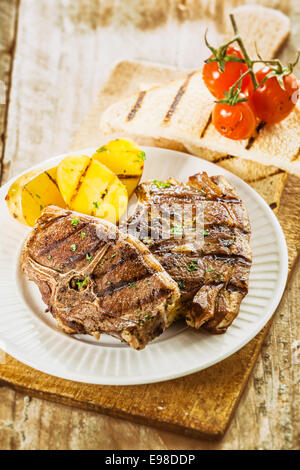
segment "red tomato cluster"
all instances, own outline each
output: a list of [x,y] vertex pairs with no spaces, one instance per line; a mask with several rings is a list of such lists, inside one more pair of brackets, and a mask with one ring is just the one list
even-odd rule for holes
[[[283,77],[284,90],[280,85],[276,77],[269,78],[268,80],[253,93],[253,103],[257,115],[259,119],[267,123],[275,123],[279,122],[287,117],[293,109],[299,97],[299,86],[295,75],[292,73]],[[268,67],[264,67],[257,72],[256,75],[257,82],[260,83],[270,71]]]
[[[246,63],[236,62],[225,62],[224,72],[220,72],[218,62],[214,61],[204,65],[203,72],[203,78],[206,85],[209,90],[216,98],[220,99],[224,98],[224,91],[228,91],[231,86],[239,79],[241,75],[245,73],[248,69]],[[225,54],[239,58],[243,58],[241,53],[236,47],[229,46]],[[242,93],[247,91],[251,81],[249,74],[242,81],[241,89]],[[210,58],[214,58],[213,54]]]
[[[284,90],[279,83],[277,77],[268,78],[264,83],[255,90],[249,73],[242,79],[241,86],[241,97],[247,98],[247,101],[237,103],[233,105],[225,103],[217,103],[213,109],[212,120],[217,130],[223,135],[228,138],[236,140],[246,139],[252,136],[256,129],[258,121],[263,121],[267,123],[276,123],[286,118],[290,113],[294,107],[299,97],[299,86],[295,74],[291,73],[283,77]],[[205,63],[203,70],[203,79],[210,92],[219,100],[224,99],[224,92],[229,90],[247,70],[247,64],[240,62],[226,62],[223,73],[220,71],[218,61]],[[266,66],[257,71],[255,75],[258,85],[262,82],[266,75],[270,73],[270,69]],[[236,48],[229,46],[226,52],[227,55],[243,58],[241,52]]]

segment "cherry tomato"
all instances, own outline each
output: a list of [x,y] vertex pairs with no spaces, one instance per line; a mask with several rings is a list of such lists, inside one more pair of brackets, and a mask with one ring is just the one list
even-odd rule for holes
[[[299,97],[299,86],[295,75],[292,73],[283,77],[283,82],[285,90],[282,89],[276,77],[272,77],[266,80],[267,81],[252,94],[252,99],[256,114],[259,119],[267,123],[275,123],[279,122],[287,117],[293,109]],[[261,83],[264,78],[270,70],[268,67],[264,67],[256,73],[256,78],[258,83]]]
[[254,88],[252,80],[251,81],[252,86],[249,90],[249,92],[247,95],[242,93],[238,96],[241,96],[247,98],[247,103],[250,107],[252,110],[256,120],[256,128],[261,121],[258,117],[256,113],[256,111],[253,100],[253,92],[252,92]]
[[249,138],[255,131],[257,123],[255,114],[248,102],[241,102],[234,105],[225,104],[223,103],[217,103],[214,107],[212,115],[212,122],[219,133],[228,138],[235,140],[240,140]]
[[[224,98],[224,91],[228,91],[231,86],[239,79],[241,75],[247,71],[247,64],[236,62],[227,62],[225,65],[224,72],[219,71],[219,66],[217,62],[211,62],[207,64],[204,64],[203,71],[203,79],[208,89],[216,98],[220,99]],[[241,58],[244,57],[236,47],[228,46],[226,54]],[[251,85],[252,82],[249,74],[242,81],[241,91],[245,93]],[[214,58],[213,54],[210,58]]]

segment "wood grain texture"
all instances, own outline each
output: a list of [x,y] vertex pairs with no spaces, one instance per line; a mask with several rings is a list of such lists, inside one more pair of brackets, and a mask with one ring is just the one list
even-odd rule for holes
[[2,0],[0,3],[0,55],[1,59],[0,66],[0,185],[1,183],[1,176],[3,173],[3,165],[7,128],[7,121],[8,103],[10,96],[12,72],[15,47],[15,40],[17,32],[17,24],[19,0]]
[[26,390],[32,395],[88,409],[95,410],[114,416],[122,417],[138,422],[155,426],[187,435],[199,437],[218,438],[223,435],[237,404],[239,398],[251,371],[262,342],[269,328],[265,328],[256,338],[236,354],[216,365],[198,373],[182,378],[162,383],[134,386],[118,387],[84,384],[58,379],[34,370],[7,356],[6,364],[0,366],[0,376],[3,381],[7,381],[18,390]]
[[[188,438],[181,434],[177,436],[168,432],[138,425],[114,418],[102,416],[95,413],[75,409],[29,397],[5,387],[0,388],[1,403],[0,412],[0,448],[50,449],[208,449],[299,449],[299,368],[300,356],[295,354],[296,345],[289,349],[291,329],[299,338],[300,328],[298,316],[298,294],[300,286],[300,262],[297,267],[294,271],[288,288],[281,303],[272,326],[269,338],[265,343],[258,361],[230,426],[224,438],[217,443]],[[281,324],[283,318],[288,316],[287,320]],[[283,326],[286,334],[281,336]],[[273,353],[278,348],[276,357]],[[41,380],[35,376],[31,378]]]
[[[6,365],[0,369],[0,377],[15,386],[17,390],[28,390],[33,395],[70,404],[88,409],[93,409],[110,414],[176,431],[187,435],[212,437],[216,438],[223,435],[243,390],[263,341],[268,331],[268,326],[251,343],[229,359],[209,369],[185,378],[162,384],[134,387],[117,387],[118,397],[115,396],[116,387],[103,387],[78,384],[53,378],[25,367],[10,357]],[[106,106],[119,97],[136,90],[140,83],[153,85],[160,79],[169,80],[182,73],[178,70],[124,61],[116,66],[100,93],[95,104],[75,138],[74,148],[101,144],[101,137],[98,130],[99,116]],[[293,225],[286,224],[287,238],[292,239],[290,232],[300,224],[300,220],[293,220]],[[275,188],[269,191],[271,200],[281,196],[281,189],[277,197]],[[166,387],[170,390],[167,396],[163,393]],[[294,238],[292,248],[296,244]]]
[[[150,1],[140,2],[138,9],[134,1],[129,9],[116,2],[89,0],[77,2],[54,0],[21,0],[18,37],[9,109],[3,180],[34,163],[69,148],[75,133],[105,79],[112,64],[121,58],[152,60],[184,68],[197,66],[201,59],[200,33],[195,12],[203,11],[209,15],[212,29],[216,18],[224,12],[223,1],[197,1],[193,2],[169,1],[167,10],[161,11],[161,2]],[[296,269],[272,328],[230,427],[222,441],[216,444],[192,439],[121,420],[37,399],[29,399],[5,386],[0,389],[1,400],[0,415],[0,448],[98,448],[117,449],[148,448],[152,449],[179,448],[193,449],[208,448],[241,448],[299,448],[299,376],[292,358],[299,336],[299,308],[297,304],[300,281],[300,268]],[[258,3],[281,9],[290,16],[292,23],[292,37],[282,53],[285,57],[296,49],[300,39],[299,2],[295,0],[287,1],[265,0]],[[289,181],[283,197],[291,198],[282,220],[286,223],[286,217],[292,209],[295,218],[296,199],[299,194],[294,190],[293,181]],[[291,255],[296,256],[299,239],[295,230]],[[227,1],[225,7],[244,3],[237,1]],[[176,43],[170,39],[170,30],[176,34]],[[162,43],[159,49],[155,46],[157,39]],[[130,34],[124,33],[130,22]],[[148,8],[149,14],[145,15],[143,8]],[[120,31],[115,28],[120,25]]]

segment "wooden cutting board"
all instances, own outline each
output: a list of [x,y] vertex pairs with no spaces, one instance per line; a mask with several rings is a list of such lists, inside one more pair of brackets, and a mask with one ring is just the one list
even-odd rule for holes
[[[62,403],[119,417],[196,437],[209,438],[219,438],[224,434],[246,384],[271,323],[271,320],[260,333],[240,351],[216,365],[198,373],[171,381],[155,384],[132,386],[104,386],[84,384],[61,379],[42,373],[23,364],[7,355],[5,364],[0,365],[0,379],[17,389],[31,395]],[[146,86],[165,82],[171,78],[181,75],[184,71],[148,64],[129,62],[122,62],[116,66],[107,82],[100,92],[97,101],[76,136],[73,148],[81,148],[101,145],[101,136],[98,129],[99,116],[107,106],[118,98]],[[249,182],[267,201],[277,214],[283,228],[288,243],[290,270],[294,264],[300,244],[300,214],[295,203],[297,197],[300,198],[300,180],[282,173],[274,174],[273,168],[252,168],[253,173]],[[239,173],[237,164],[234,169]]]

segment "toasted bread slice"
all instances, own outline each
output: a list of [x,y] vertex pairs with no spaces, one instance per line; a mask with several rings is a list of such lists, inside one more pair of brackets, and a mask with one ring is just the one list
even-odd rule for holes
[[[272,9],[257,5],[242,5],[232,10],[240,32],[248,52],[253,58],[256,54],[255,42],[257,44],[259,52],[262,57],[274,57],[277,52],[284,42],[289,34],[290,30],[290,21],[288,17],[278,10]],[[230,24],[229,18],[227,15],[227,28],[226,39],[232,39],[232,28]]]
[[[201,69],[175,80],[166,85],[143,90],[112,105],[103,114],[100,123],[101,130],[106,134],[125,133],[135,138],[151,141],[167,142],[169,148],[176,148],[180,146],[195,154],[205,158],[205,149],[227,155],[232,155],[255,161],[265,165],[272,165],[294,174],[300,176],[300,108],[296,107],[294,112],[281,123],[259,127],[255,137],[245,141],[233,141],[221,136],[215,129],[211,122],[211,114],[214,104],[214,99],[203,83]],[[254,7],[241,7],[235,10],[235,16],[242,32],[245,27],[244,20],[245,15],[238,13],[248,8],[250,16],[257,12],[256,26],[251,26],[247,34],[248,42],[250,36],[258,34],[262,29],[262,16],[264,16],[265,30],[266,37],[272,32],[273,41],[265,47],[269,52],[270,57],[288,35],[289,21],[283,14],[273,10],[252,6]]]
[[283,121],[277,124],[269,125],[259,128],[255,136],[247,140],[235,141],[225,138],[218,133],[211,122],[211,115],[214,104],[214,100],[203,83],[201,70],[188,75],[182,79],[176,80],[165,86],[153,88],[146,91],[142,91],[111,106],[103,114],[100,123],[100,129],[107,134],[118,133],[122,132],[131,135],[166,140],[179,143],[196,155],[203,156],[203,148],[255,161],[267,165],[273,165],[300,177],[300,109],[297,105],[294,111]]
[[[170,67],[150,63],[130,61],[123,61],[118,63],[111,73],[107,81],[99,93],[97,99],[80,129],[77,133],[74,140],[73,149],[83,148],[89,146],[97,146],[103,137],[99,133],[99,117],[107,107],[117,100],[141,88],[141,84],[147,87],[151,87],[158,83],[167,83],[171,80],[184,75],[184,72]],[[200,156],[223,167],[236,174],[247,182],[262,195],[271,208],[276,212],[279,206],[281,195],[285,185],[287,174],[277,168],[250,161],[203,149]],[[149,145],[168,148],[187,152],[187,149],[176,141],[172,142],[165,140],[153,139],[147,139],[143,136],[139,136],[136,141],[141,145]]]

